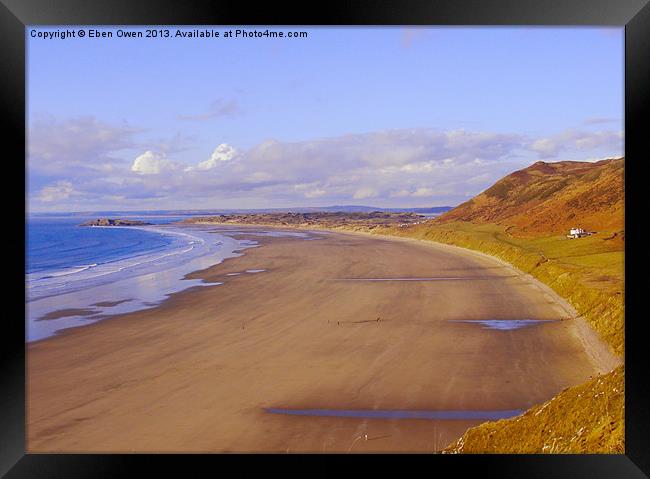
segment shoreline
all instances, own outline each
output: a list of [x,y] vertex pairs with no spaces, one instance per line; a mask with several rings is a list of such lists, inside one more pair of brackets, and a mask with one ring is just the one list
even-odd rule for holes
[[[556,319],[558,314],[541,293],[487,260],[422,243],[408,244],[377,235],[350,235],[343,231],[326,231],[318,241],[258,236],[261,245],[236,258],[190,274],[211,282],[225,279],[219,288],[200,287],[175,293],[155,308],[107,318],[90,325],[67,330],[54,337],[28,344],[28,448],[31,452],[116,451],[133,446],[142,451],[192,452],[241,451],[342,451],[438,451],[482,420],[376,419],[293,416],[265,413],[265,408],[285,409],[432,410],[506,410],[526,408],[593,374],[593,365],[571,334],[567,322],[556,322],[513,331],[486,331],[472,324],[454,323],[453,319],[478,319],[481,312],[489,317]],[[455,282],[341,282],[328,279],[345,277],[429,276],[433,270],[463,276],[464,289]],[[224,225],[247,234],[252,228],[291,230],[295,228]],[[364,430],[373,441],[352,441]],[[497,275],[492,281],[471,281],[486,274]],[[266,270],[246,275],[244,270]]]
[[[58,335],[61,330],[77,327],[109,317],[152,308],[164,302],[170,294],[205,284],[188,280],[187,274],[218,264],[228,258],[237,257],[254,245],[226,235],[214,234],[205,227],[191,228],[175,225],[155,225],[150,227],[128,226],[98,227],[114,229],[136,229],[160,236],[178,238],[178,242],[163,251],[154,250],[101,263],[97,269],[84,269],[80,276],[73,274],[60,280],[69,282],[68,289],[34,296],[31,291],[26,302],[27,344]],[[148,284],[157,284],[154,289]]]
[[[165,305],[179,295],[196,291],[206,288],[214,288],[222,285],[223,283],[208,279],[200,274],[213,268],[217,267],[231,260],[235,260],[245,255],[245,251],[254,248],[252,247],[247,247],[240,250],[234,250],[235,255],[225,257],[215,264],[189,272],[183,275],[179,280],[200,280],[202,284],[197,284],[189,285],[185,288],[165,295],[166,296],[155,304],[148,307],[144,307],[132,311],[111,313],[100,315],[91,323],[66,327],[56,331],[55,333],[49,336],[31,341],[25,342],[26,346],[50,341],[66,335],[78,329],[82,329],[91,328],[96,325],[107,321],[116,320],[146,311],[153,310]],[[67,312],[73,310],[70,308],[57,309],[48,314],[56,317],[36,319],[36,321],[49,321],[68,316]],[[133,297],[125,299],[107,303],[109,307],[133,301]],[[256,237],[259,244],[253,247],[262,247],[264,240]],[[92,304],[91,306],[102,306],[101,302]]]

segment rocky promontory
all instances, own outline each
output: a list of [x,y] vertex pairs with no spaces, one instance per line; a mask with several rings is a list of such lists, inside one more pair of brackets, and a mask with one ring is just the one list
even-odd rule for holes
[[186,218],[182,223],[197,224],[239,224],[300,227],[333,228],[348,229],[373,229],[379,227],[398,226],[418,224],[428,220],[426,217],[412,212],[387,212],[376,211],[372,212],[319,212],[299,213],[295,212],[279,213],[226,214],[215,216]]
[[100,219],[90,220],[85,222],[78,226],[136,226],[151,225],[152,223],[136,220],[120,219],[98,218]]

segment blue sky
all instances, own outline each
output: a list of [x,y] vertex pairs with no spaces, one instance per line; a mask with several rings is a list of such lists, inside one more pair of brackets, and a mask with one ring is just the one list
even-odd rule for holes
[[[28,204],[31,211],[74,211],[91,209],[220,208],[348,204],[407,206],[455,205],[483,190],[503,175],[537,161],[586,160],[623,156],[623,28],[400,28],[321,28],[291,27],[270,29],[274,31],[308,31],[308,38],[116,38],[117,27],[99,29],[114,32],[114,38],[32,38],[30,31],[58,31],[66,27],[26,28],[28,47]],[[239,27],[209,27],[222,33]],[[184,32],[207,27],[181,27]],[[176,27],[167,27],[173,37]]]

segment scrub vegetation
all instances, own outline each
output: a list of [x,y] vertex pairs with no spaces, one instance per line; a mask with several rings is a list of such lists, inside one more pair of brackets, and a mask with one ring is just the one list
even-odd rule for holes
[[484,423],[467,431],[463,436],[445,449],[442,453],[561,453],[624,453],[624,365],[607,374],[596,377],[583,384],[566,389],[546,403],[533,407],[523,414],[515,418]]

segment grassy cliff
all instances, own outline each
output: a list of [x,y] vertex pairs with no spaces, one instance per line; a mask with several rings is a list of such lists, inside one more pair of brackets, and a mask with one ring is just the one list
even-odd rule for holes
[[[476,197],[445,214],[433,222],[400,228],[383,228],[381,233],[451,244],[483,252],[506,261],[542,281],[568,300],[619,357],[624,355],[624,159],[592,163],[580,162],[538,163],[507,176]],[[624,453],[624,365],[580,385],[567,389],[546,403],[536,406],[516,418],[485,423],[470,429],[456,442],[444,450],[448,453]],[[566,234],[571,227],[579,227],[597,233],[580,239],[567,239]]]
[[608,374],[596,377],[583,384],[566,389],[548,402],[532,408],[522,415],[515,418],[484,423],[467,431],[461,438],[446,448],[442,453],[624,453],[624,367],[620,366]]

